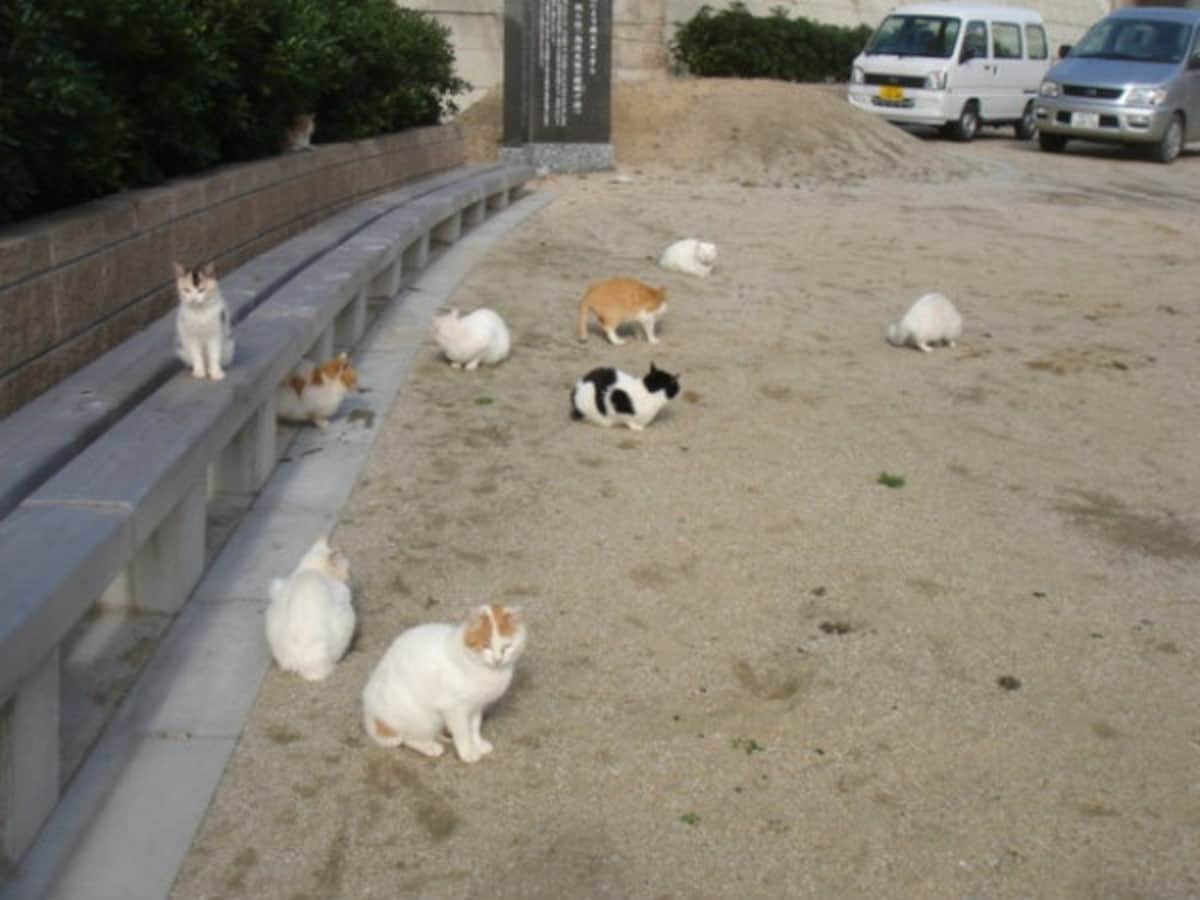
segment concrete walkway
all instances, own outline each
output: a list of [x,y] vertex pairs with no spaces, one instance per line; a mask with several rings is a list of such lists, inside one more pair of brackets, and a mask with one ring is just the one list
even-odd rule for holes
[[[382,312],[354,354],[361,381],[371,392],[360,395],[326,431],[302,431],[183,610],[75,778],[35,844],[0,893],[0,900],[155,900],[166,897],[216,789],[271,662],[262,624],[269,580],[290,570],[314,539],[332,528],[380,429],[375,417],[385,414],[406,379],[415,354],[427,339],[430,318],[498,239],[550,203],[554,196],[535,192],[469,232],[422,272],[418,279]],[[337,444],[337,454],[320,451]]]

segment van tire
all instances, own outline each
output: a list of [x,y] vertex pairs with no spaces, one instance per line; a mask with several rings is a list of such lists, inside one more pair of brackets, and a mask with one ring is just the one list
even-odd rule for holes
[[1166,164],[1170,163],[1178,157],[1183,147],[1184,141],[1184,122],[1181,114],[1175,113],[1159,141],[1151,147],[1151,158],[1155,161]]
[[961,142],[969,142],[975,138],[979,131],[980,121],[976,101],[970,101],[965,104],[959,117],[955,122],[949,123],[945,126],[944,132],[948,137]]
[[1039,132],[1038,137],[1040,148],[1044,151],[1054,153],[1061,153],[1065,148],[1067,140],[1064,136],[1055,134],[1048,134],[1043,132]]
[[1037,121],[1034,110],[1034,102],[1030,101],[1025,108],[1021,119],[1014,124],[1014,128],[1016,139],[1022,141],[1032,141],[1038,134],[1038,128]]

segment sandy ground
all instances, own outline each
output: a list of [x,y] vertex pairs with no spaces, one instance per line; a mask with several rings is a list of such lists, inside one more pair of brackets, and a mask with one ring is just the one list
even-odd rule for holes
[[[1200,155],[1163,167],[1103,148],[1054,158],[995,130],[968,146],[923,139],[856,116],[829,89],[685,84],[618,99],[615,136],[620,172],[543,179],[557,200],[508,239],[461,287],[457,305],[501,310],[516,336],[512,359],[496,369],[463,374],[438,359],[432,340],[394,408],[334,536],[352,559],[361,633],[332,678],[317,687],[272,671],[172,897],[209,898],[1177,898],[1200,897],[1200,501],[1196,448],[1200,347],[1195,240],[1200,228]],[[483,725],[497,750],[476,766],[372,747],[360,729],[358,696],[371,669],[399,630],[425,620],[451,620],[484,599],[523,605],[531,641],[511,690]],[[595,364],[642,371],[650,360],[682,375],[683,393],[648,431],[604,430],[568,419],[568,387]],[[575,300],[587,282],[620,273],[668,285],[672,302],[657,345],[578,343],[571,334]],[[933,289],[952,297],[967,322],[961,345],[927,355],[886,345],[882,332],[918,295]],[[660,272],[653,263],[663,245],[686,235],[717,241],[722,257],[708,280]],[[704,115],[684,132],[660,124]]]

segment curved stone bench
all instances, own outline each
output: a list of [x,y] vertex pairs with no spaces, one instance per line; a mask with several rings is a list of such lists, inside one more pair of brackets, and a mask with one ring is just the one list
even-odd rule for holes
[[444,246],[510,203],[536,172],[526,165],[495,165],[454,170],[364,203],[271,250],[219,279],[236,323],[237,355],[223,383],[196,382],[173,355],[173,315],[168,316],[0,423],[0,570],[6,573],[0,592],[0,865],[19,859],[58,800],[60,789],[60,646],[70,630],[99,603],[171,614],[181,607],[204,571],[207,499],[216,492],[251,494],[263,486],[277,459],[276,387],[305,355],[321,360],[358,342],[366,328],[370,300],[387,301]]

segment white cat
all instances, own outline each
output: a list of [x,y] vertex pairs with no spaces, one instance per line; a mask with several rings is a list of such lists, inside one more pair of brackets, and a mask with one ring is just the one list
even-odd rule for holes
[[444,730],[448,731],[460,759],[473,764],[494,748],[481,734],[483,710],[506,692],[526,642],[526,627],[518,620],[519,609],[495,605],[477,607],[463,624],[429,623],[410,628],[397,637],[374,670],[363,691],[364,728],[376,743],[385,747],[407,746],[433,758],[442,755],[444,747],[440,739]]
[[659,264],[661,268],[706,278],[714,267],[718,253],[716,244],[692,238],[676,241],[666,248],[660,257]]
[[501,316],[491,309],[481,308],[461,317],[457,309],[451,309],[448,313],[434,317],[432,324],[433,334],[439,346],[453,367],[472,370],[481,364],[497,364],[506,358],[510,352],[511,339],[509,330]]
[[226,377],[223,368],[231,363],[234,353],[234,341],[228,308],[222,295],[211,263],[201,269],[188,271],[176,261],[174,267],[178,297],[180,302],[176,317],[176,354],[191,368],[194,378],[218,381]]
[[571,393],[572,418],[585,419],[603,426],[623,424],[634,430],[642,430],[679,391],[679,377],[656,368],[652,362],[649,373],[643,378],[637,378],[615,368],[603,367],[594,369],[577,381]]
[[309,360],[303,360],[280,387],[277,392],[276,416],[282,420],[294,422],[310,422],[320,428],[327,428],[329,419],[335,414],[346,394],[357,387],[357,372],[344,351],[320,366]]
[[266,636],[276,662],[283,670],[296,672],[308,681],[319,681],[327,677],[349,647],[354,631],[356,619],[349,586],[349,562],[344,554],[330,547],[326,539],[322,538],[316,541],[289,577],[273,579],[269,587],[270,601],[266,614]]
[[943,294],[931,293],[923,296],[915,302],[899,321],[891,324],[887,330],[887,341],[896,346],[912,345],[923,352],[930,352],[932,343],[944,343],[952,347],[961,336],[963,325],[961,316],[952,303]]

